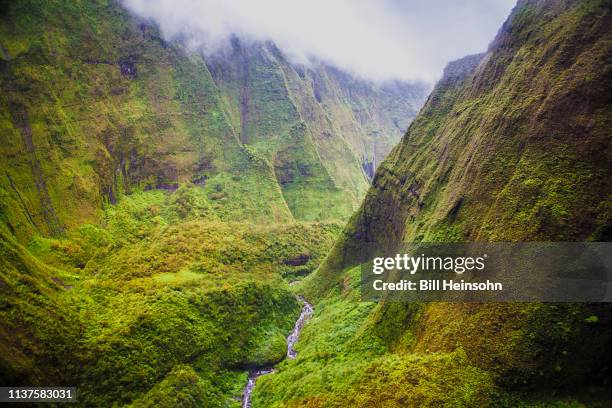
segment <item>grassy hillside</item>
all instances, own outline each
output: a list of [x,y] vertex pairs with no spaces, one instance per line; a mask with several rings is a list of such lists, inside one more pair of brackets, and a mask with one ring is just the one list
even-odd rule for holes
[[390,247],[399,242],[529,241],[610,240],[611,203],[610,96],[611,86],[609,61],[612,51],[610,3],[606,1],[571,2],[520,1],[485,54],[467,57],[451,64],[399,145],[380,166],[365,200],[320,268],[304,282],[302,290],[318,304],[301,356],[294,362],[285,363],[279,374],[263,378],[254,398],[262,406],[447,406],[570,404],[584,403],[605,406],[611,398],[601,391],[609,387],[611,327],[610,309],[607,305],[514,303],[500,304],[432,303],[428,304],[356,303],[360,263],[367,259],[372,243]]
[[137,23],[115,4],[104,2],[55,2],[22,2],[4,6],[0,36],[3,52],[2,113],[2,165],[5,175],[1,180],[4,200],[2,204],[5,220],[22,238],[36,232],[55,235],[98,217],[103,202],[115,202],[121,194],[149,188],[175,188],[181,182],[191,181],[202,184],[211,194],[221,187],[233,199],[221,212],[232,218],[289,221],[292,217],[283,199],[270,166],[240,145],[223,108],[218,91],[202,59],[188,55],[177,46],[164,43],[153,28]]
[[102,225],[85,224],[61,239],[37,237],[25,248],[2,228],[2,285],[0,374],[4,384],[76,385],[79,389],[79,401],[84,406],[106,406],[116,403],[149,406],[160,400],[178,402],[185,398],[204,406],[234,406],[233,398],[240,396],[247,368],[277,362],[285,356],[285,339],[300,308],[283,277],[291,279],[307,274],[318,264],[339,231],[338,224],[301,224],[270,226],[223,222],[210,214],[209,201],[198,186],[183,186],[174,192],[152,191],[134,194],[106,208]]
[[300,220],[315,220],[329,218],[342,219],[353,212],[366,190],[370,167],[387,154],[414,116],[423,99],[425,87],[419,84],[393,83],[382,86],[356,78],[319,62],[307,67],[291,64],[273,44],[244,44],[235,37],[229,50],[222,50],[207,58],[207,65],[221,91],[235,128],[239,130],[240,140],[271,162],[284,197],[293,215]]
[[[163,40],[155,27],[128,14],[115,1],[0,1],[0,244],[0,379],[4,385],[77,385],[80,406],[237,406],[249,369],[279,363],[277,373],[259,378],[253,396],[254,407],[431,406],[609,406],[612,314],[608,305],[515,303],[372,303],[359,301],[359,268],[372,242],[388,246],[403,242],[610,240],[611,199],[610,100],[612,39],[610,1],[521,0],[486,53],[452,62],[403,139],[379,166],[415,113],[424,88],[410,83],[372,84],[319,62],[307,67],[290,63],[273,44],[232,42],[231,48],[207,57]],[[316,303],[315,314],[303,330],[296,359],[284,361],[285,339],[300,311],[296,290]],[[357,210],[342,233],[340,222]],[[379,167],[368,191],[368,178]],[[290,288],[287,281],[304,281]]]
[[[368,184],[361,164],[369,157],[364,149],[373,140],[381,140],[380,154],[387,154],[390,143],[399,139],[402,129],[382,120],[372,122],[379,134],[360,130],[356,108],[338,84],[335,97],[324,100],[340,108],[352,128],[336,130],[314,95],[311,79],[301,76],[271,44],[242,48],[238,43],[232,55],[210,60],[163,40],[156,28],[131,16],[113,1],[73,2],[59,1],[44,2],[32,1],[2,4],[0,34],[2,94],[1,105],[2,165],[5,175],[0,180],[4,220],[23,238],[35,233],[61,235],[64,231],[99,216],[102,202],[115,202],[121,194],[152,188],[175,189],[182,181],[200,184],[219,200],[219,213],[225,220],[240,219],[256,222],[285,222],[293,220],[345,219],[357,206]],[[401,99],[400,115],[411,120],[424,96],[423,86],[404,84],[399,93],[372,92],[380,100]],[[369,112],[383,111],[373,96]],[[362,88],[374,90],[374,85],[361,82]]]
[[[360,129],[356,112],[367,106],[372,115],[383,106],[362,95],[359,108],[353,105],[348,86],[333,85],[338,95],[324,99],[338,106],[351,129],[336,130],[324,105],[315,97],[311,77],[292,65],[272,45],[256,44],[245,49],[237,43],[233,54],[208,58],[162,39],[156,27],[129,14],[115,1],[29,1],[0,3],[0,239],[0,378],[4,385],[77,385],[80,406],[132,405],[137,406],[237,406],[247,369],[277,362],[285,356],[285,339],[300,308],[286,281],[298,280],[314,271],[340,231],[338,220],[346,219],[357,206],[369,183],[361,164],[368,160],[364,147],[374,140],[399,140],[401,128],[384,119],[373,125],[378,133]],[[424,95],[422,87],[403,84],[394,91],[374,93],[382,100],[402,99],[398,112],[410,120]],[[358,80],[363,88],[374,90],[374,85]]]

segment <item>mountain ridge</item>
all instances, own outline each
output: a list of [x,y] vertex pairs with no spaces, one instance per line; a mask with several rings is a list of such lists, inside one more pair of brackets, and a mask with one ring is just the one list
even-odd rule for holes
[[[33,1],[0,3],[0,139],[0,377],[4,384],[54,385],[77,384],[81,406],[104,406],[120,404],[177,406],[187,399],[201,406],[234,406],[247,379],[245,368],[273,365],[285,356],[285,339],[299,313],[299,304],[287,283],[307,276],[320,262],[340,228],[339,222],[352,212],[369,184],[362,167],[371,140],[380,140],[382,145],[401,136],[391,118],[363,131],[358,121],[380,109],[375,103],[367,104],[373,87],[362,82],[352,98],[353,87],[292,64],[266,44],[236,45],[237,55],[214,61],[179,42],[165,42],[156,27],[129,14],[115,1]],[[425,90],[415,87],[383,100],[401,97],[407,102],[397,111],[409,121]],[[344,124],[342,130],[333,125],[328,109]],[[246,70],[239,56],[247,55]]]
[[[103,202],[115,203],[121,194],[150,188],[173,189],[188,181],[204,188],[209,195],[216,196],[221,216],[227,219],[246,219],[282,222],[345,219],[357,205],[368,184],[363,163],[379,161],[402,133],[383,112],[377,125],[362,129],[358,111],[376,120],[371,113],[383,110],[367,98],[404,100],[396,115],[405,126],[424,98],[425,88],[415,83],[399,92],[386,93],[361,80],[352,80],[371,95],[351,97],[351,83],[334,79],[341,73],[322,66],[315,70],[293,66],[272,44],[254,43],[245,46],[235,38],[232,51],[224,56],[204,56],[177,43],[165,42],[154,25],[130,15],[113,1],[69,6],[55,1],[47,4],[36,14],[27,15],[28,3],[5,6],[2,35],[4,83],[12,102],[3,101],[3,112],[9,111],[8,106],[18,106],[30,119],[25,128],[14,120],[3,120],[2,134],[8,139],[3,149],[4,165],[10,175],[0,181],[7,198],[24,204],[4,206],[14,230],[57,234],[99,216]],[[38,151],[28,159],[19,152],[21,140],[30,141],[25,145]],[[11,169],[29,167],[31,175],[11,173]],[[372,160],[371,143],[379,143],[377,160]]]
[[[404,242],[425,242],[609,240],[611,214],[610,88],[611,20],[609,1],[520,0],[486,53],[452,62],[414,120],[414,101],[423,99],[419,86],[369,83],[321,62],[305,67],[290,62],[271,44],[234,41],[224,55],[201,55],[179,42],[166,42],[157,29],[112,2],[29,1],[0,3],[1,86],[0,122],[0,377],[5,384],[39,386],[77,384],[81,406],[238,406],[249,368],[276,366],[275,374],[259,377],[251,399],[254,407],[416,406],[608,406],[612,316],[608,304],[363,302],[360,290],[360,266],[378,245],[388,249]],[[314,303],[314,313],[301,333],[294,359],[281,361],[286,352],[285,339],[300,311],[298,292]],[[401,128],[410,122],[408,130],[393,149]],[[343,231],[340,222],[353,213]]]
[[[610,93],[611,17],[608,1],[575,2],[526,0],[518,3],[484,56],[472,56],[451,64],[404,136],[379,167],[363,202],[320,267],[302,282],[300,289],[321,313],[314,318],[302,356],[336,384],[320,394],[297,391],[287,384],[288,378],[309,382],[302,389],[326,389],[297,365],[287,366],[285,375],[263,380],[259,403],[325,406],[346,406],[346,395],[352,395],[351,404],[442,405],[516,405],[531,393],[553,395],[556,391],[579,394],[591,385],[604,387],[609,376],[610,308],[605,304],[479,303],[413,303],[383,302],[358,306],[360,283],[360,265],[381,249],[390,254],[400,243],[457,242],[606,241],[610,239],[611,208]],[[485,376],[460,395],[437,395],[435,382]],[[360,369],[364,376],[344,381],[341,373],[363,360],[372,361]],[[332,356],[318,358],[317,348],[330,347],[329,338],[343,336]],[[414,378],[415,371],[448,364],[444,374]],[[355,319],[338,322],[342,313]],[[407,376],[414,379],[410,386],[401,379]],[[376,379],[380,378],[391,379],[388,385]]]

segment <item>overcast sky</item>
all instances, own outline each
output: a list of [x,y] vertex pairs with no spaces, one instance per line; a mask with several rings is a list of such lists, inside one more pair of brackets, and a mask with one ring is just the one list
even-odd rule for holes
[[323,60],[369,79],[378,80],[392,79],[434,81],[440,76],[446,62],[470,54],[484,51],[513,7],[516,0],[237,0],[122,0],[127,8],[144,18],[151,19],[158,23],[167,40],[187,35],[192,46],[211,52],[227,45],[227,39],[233,34],[248,40],[272,40],[295,62],[306,62],[313,58]]

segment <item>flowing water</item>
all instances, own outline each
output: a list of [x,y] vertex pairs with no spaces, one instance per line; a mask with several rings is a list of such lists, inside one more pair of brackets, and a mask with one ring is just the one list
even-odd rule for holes
[[[294,359],[298,353],[293,349],[298,340],[302,329],[305,323],[313,314],[313,306],[300,296],[298,296],[298,299],[303,305],[301,313],[299,317],[296,321],[293,330],[287,338],[287,350],[286,357],[290,359]],[[274,372],[274,367],[266,367],[264,368],[256,369],[249,372],[248,380],[243,392],[242,404],[242,408],[251,408],[251,398],[252,392],[255,386],[256,379],[260,376]]]

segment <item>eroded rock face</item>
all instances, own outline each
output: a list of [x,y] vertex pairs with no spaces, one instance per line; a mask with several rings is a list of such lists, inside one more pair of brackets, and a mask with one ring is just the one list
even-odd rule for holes
[[130,59],[122,59],[118,62],[120,70],[120,71],[123,76],[132,79],[136,79],[137,77],[137,70],[135,62]]
[[[612,189],[610,144],[609,99],[612,84],[606,62],[612,52],[610,44],[610,11],[604,2],[564,2],[520,1],[485,55],[470,56],[449,64],[443,76],[400,143],[380,166],[360,210],[354,215],[344,236],[309,283],[308,292],[313,298],[325,296],[333,288],[341,286],[347,269],[368,258],[368,250],[374,242],[391,249],[396,242],[539,241],[609,240],[611,214],[608,193]],[[400,347],[403,352],[449,351],[459,346],[465,350],[469,363],[489,371],[506,386],[515,386],[526,378],[542,387],[588,380],[587,367],[592,366],[599,377],[606,376],[600,353],[609,338],[609,324],[596,327],[585,320],[589,315],[611,315],[609,306],[486,304],[429,304],[414,311],[414,305],[382,305],[370,316],[384,327],[410,327],[409,332],[390,330],[382,334],[391,348]],[[557,323],[573,328],[562,336],[555,328]],[[413,337],[413,343],[398,345],[398,340]],[[557,354],[561,349],[573,351]]]
[[443,72],[443,74],[437,85],[438,87],[447,86],[460,82],[473,73],[476,68],[484,58],[486,54],[484,53],[480,53],[478,54],[470,55],[448,63]]
[[284,260],[283,262],[287,265],[294,266],[298,266],[305,265],[309,261],[311,257],[308,253],[303,253],[292,258]]
[[[361,155],[381,161],[401,136],[425,99],[424,85],[400,83],[380,87],[319,63],[311,69],[292,65],[272,43],[256,43],[245,46],[236,38],[229,53],[206,57],[188,52],[180,43],[166,43],[156,28],[130,15],[117,4],[76,6],[71,12],[88,14],[88,19],[68,18],[64,20],[52,18],[65,12],[61,5],[29,5],[41,11],[34,18],[28,14],[28,2],[6,6],[1,22],[10,27],[11,37],[0,38],[3,72],[11,72],[11,79],[5,76],[1,83],[13,105],[22,107],[25,116],[39,120],[39,126],[32,126],[31,145],[44,165],[27,178],[11,171],[28,165],[31,160],[18,137],[20,124],[5,123],[2,133],[7,139],[0,149],[13,182],[29,208],[10,217],[25,236],[38,229],[52,234],[96,218],[103,201],[115,202],[120,194],[202,180],[218,181],[235,194],[229,198],[235,205],[224,205],[233,218],[265,219],[269,221],[345,219],[356,209],[369,184],[361,165]],[[63,198],[52,222],[37,215],[59,206],[59,197]],[[19,199],[4,176],[0,184],[13,199]],[[44,46],[37,40],[49,32],[59,33]],[[256,189],[261,193],[261,199],[243,192]],[[10,104],[5,100],[0,109],[9,112]],[[36,188],[46,182],[48,193]],[[22,215],[29,211],[34,224]],[[13,44],[30,44],[24,48]]]

